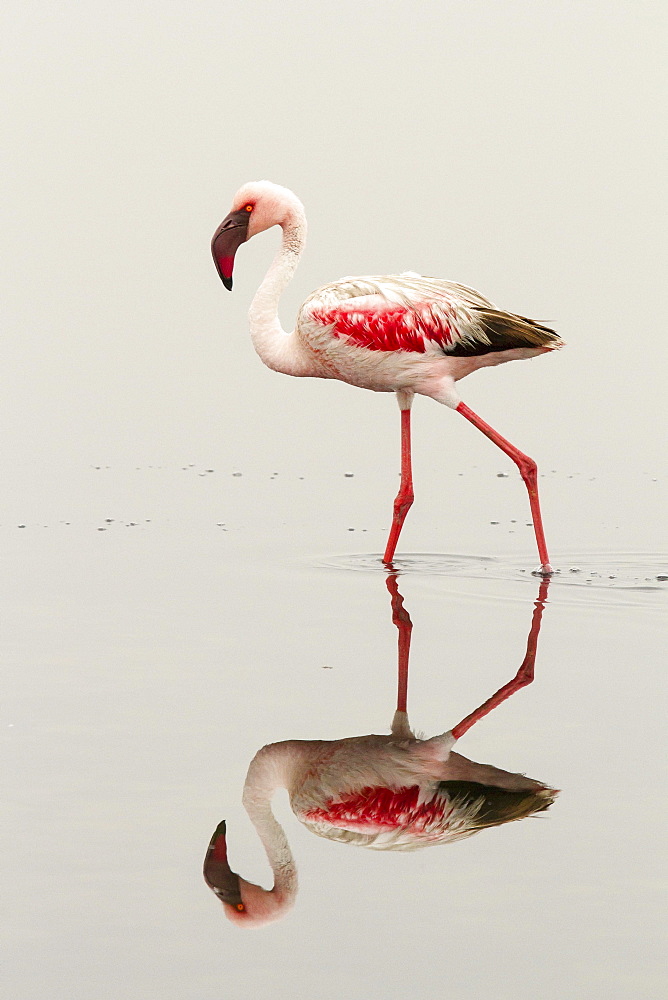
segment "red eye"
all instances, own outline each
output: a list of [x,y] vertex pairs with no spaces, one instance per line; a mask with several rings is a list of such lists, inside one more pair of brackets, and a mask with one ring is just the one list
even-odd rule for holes
[[247,204],[244,206],[244,210],[248,212],[250,212],[253,210],[254,206],[251,204]]

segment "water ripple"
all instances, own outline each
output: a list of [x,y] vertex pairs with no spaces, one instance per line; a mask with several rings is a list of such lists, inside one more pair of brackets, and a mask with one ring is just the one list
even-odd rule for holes
[[[583,553],[563,553],[555,562],[555,572],[552,578],[552,587],[566,586],[594,590],[634,591],[640,593],[668,592],[668,556],[662,554],[593,552]],[[400,574],[450,577],[457,579],[486,579],[516,581],[535,578],[535,573],[525,565],[504,557],[488,557],[459,553],[406,553],[397,558],[392,566]],[[317,562],[318,567],[359,572],[388,573],[380,554],[371,553],[325,556]]]

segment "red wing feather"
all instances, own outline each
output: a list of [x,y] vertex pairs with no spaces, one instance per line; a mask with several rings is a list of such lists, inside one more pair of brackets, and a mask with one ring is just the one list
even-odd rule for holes
[[427,304],[417,304],[414,308],[408,309],[399,304],[385,302],[372,305],[341,304],[327,308],[316,308],[311,311],[312,319],[325,326],[332,326],[336,337],[344,337],[351,343],[370,350],[383,351],[402,351],[418,353],[425,353],[427,341],[432,341],[446,350],[453,340],[451,328],[446,319]]
[[303,817],[309,822],[325,822],[339,828],[353,830],[398,830],[410,827],[412,831],[418,833],[433,827],[435,822],[441,821],[448,810],[448,802],[437,794],[428,801],[419,804],[420,789],[417,785],[394,790],[384,787],[368,787],[339,801],[329,802],[325,808],[311,810]]

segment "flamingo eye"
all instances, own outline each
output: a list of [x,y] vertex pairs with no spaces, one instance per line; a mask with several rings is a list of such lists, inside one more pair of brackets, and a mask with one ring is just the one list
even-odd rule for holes
[[237,903],[236,906],[237,911],[241,912],[245,911],[245,907],[243,903]]
[[245,211],[250,213],[253,209],[255,207],[251,204],[247,204],[243,207]]

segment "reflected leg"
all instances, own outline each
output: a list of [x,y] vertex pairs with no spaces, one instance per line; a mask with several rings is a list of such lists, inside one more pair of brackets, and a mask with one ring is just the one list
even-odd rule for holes
[[452,729],[452,734],[457,741],[478,721],[517,691],[532,682],[534,678],[534,668],[542,616],[547,597],[549,578],[545,577],[541,580],[538,597],[535,603],[531,626],[527,642],[525,657],[515,677],[501,688],[489,699]]
[[403,604],[403,596],[398,592],[397,574],[389,574],[386,580],[387,588],[391,596],[392,620],[398,629],[398,678],[397,701],[397,712],[407,713],[407,698],[408,672],[412,624],[410,617]]

